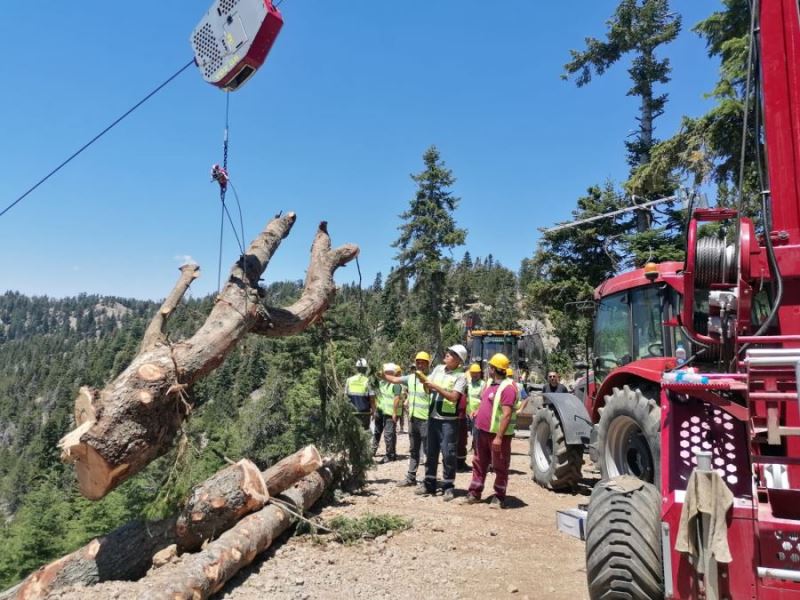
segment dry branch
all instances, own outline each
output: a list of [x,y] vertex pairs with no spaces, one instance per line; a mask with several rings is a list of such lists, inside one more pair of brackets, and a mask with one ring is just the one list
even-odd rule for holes
[[320,317],[327,308],[335,291],[333,272],[357,256],[358,248],[351,244],[332,250],[326,223],[321,223],[311,248],[311,258],[301,299],[283,309],[266,307],[261,302],[262,291],[258,283],[272,256],[295,222],[294,212],[272,220],[233,267],[228,281],[206,321],[189,340],[169,345],[163,335],[163,328],[166,320],[196,274],[188,269],[182,271],[181,279],[148,328],[141,350],[125,371],[98,393],[88,391],[94,413],[75,430],[66,435],[60,442],[63,460],[74,463],[82,495],[97,500],[168,450],[191,408],[184,390],[223,362],[226,356],[248,332],[271,336],[286,336],[302,331]]
[[180,267],[181,275],[174,289],[164,301],[161,307],[152,320],[145,333],[140,348],[141,353],[153,347],[157,344],[166,344],[165,330],[166,324],[169,317],[177,307],[194,279],[199,278],[199,266],[195,264],[186,264]]
[[72,585],[90,586],[104,581],[140,579],[150,567],[155,555],[165,549],[174,546],[177,552],[191,552],[200,549],[203,543],[214,538],[231,527],[245,514],[262,508],[270,495],[276,496],[322,466],[321,457],[314,446],[309,446],[277,462],[274,466],[261,473],[249,460],[229,466],[193,488],[185,508],[178,516],[154,522],[133,521],[100,538],[95,539],[80,549],[39,569],[12,590],[0,594],[0,599],[39,600],[61,588]]

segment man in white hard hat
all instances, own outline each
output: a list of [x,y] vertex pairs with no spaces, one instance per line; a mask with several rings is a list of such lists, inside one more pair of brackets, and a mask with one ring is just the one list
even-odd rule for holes
[[402,385],[398,383],[392,383],[386,380],[386,376],[399,377],[399,366],[393,363],[385,363],[382,369],[384,380],[379,382],[379,386],[377,406],[375,413],[375,424],[372,447],[374,455],[377,451],[382,434],[385,441],[385,456],[378,462],[381,464],[396,460],[396,426],[402,410]]
[[356,362],[356,369],[357,373],[346,380],[345,389],[345,393],[351,401],[355,413],[365,430],[369,430],[371,416],[375,413],[375,393],[371,386],[367,373],[368,366],[365,358],[359,358]]
[[457,465],[457,446],[459,420],[458,408],[465,400],[467,380],[463,366],[468,356],[466,348],[460,343],[447,348],[444,356],[443,363],[434,368],[424,385],[426,390],[432,394],[431,407],[428,424],[426,458],[426,470],[424,482],[415,492],[422,495],[435,494],[437,487],[437,478],[439,455],[442,454],[443,470],[442,488],[444,501],[451,501],[454,497],[454,490]]

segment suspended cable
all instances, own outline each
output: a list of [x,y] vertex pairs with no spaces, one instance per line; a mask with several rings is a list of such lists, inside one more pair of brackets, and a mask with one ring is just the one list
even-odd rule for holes
[[[221,208],[218,265],[218,294],[221,289],[221,276],[223,247],[224,223],[226,216],[231,227],[242,257],[245,253],[244,244],[244,237],[243,218],[238,194],[233,186],[228,173],[230,114],[230,93],[226,93],[225,122],[223,138],[223,166],[216,165],[212,166],[212,180],[217,181],[220,187],[220,194]],[[228,185],[234,192],[240,216],[241,240],[226,204],[226,196]]]
[[682,198],[678,195],[675,195],[667,197],[661,198],[621,209],[616,210],[579,220],[558,225],[548,228],[538,228],[539,231],[545,234],[551,233],[583,224],[615,216],[648,207],[667,202],[675,202]]
[[0,218],[31,193],[75,158],[92,145],[138,108],[178,76],[189,67],[195,64],[194,58],[172,75],[124,113],[65,160],[47,174],[0,212]]

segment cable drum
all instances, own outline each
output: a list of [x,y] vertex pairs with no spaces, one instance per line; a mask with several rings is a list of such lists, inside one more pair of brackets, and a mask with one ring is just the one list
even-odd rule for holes
[[711,237],[704,237],[697,240],[696,253],[695,280],[697,286],[709,287],[713,284],[726,283],[733,283],[735,279],[734,253],[732,247],[728,248],[723,240]]

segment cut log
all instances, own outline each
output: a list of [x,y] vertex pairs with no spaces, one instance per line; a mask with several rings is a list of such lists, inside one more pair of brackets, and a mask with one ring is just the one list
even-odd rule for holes
[[282,492],[306,475],[316,470],[322,466],[322,459],[315,446],[309,445],[275,464],[263,472],[263,477],[267,484],[269,495],[274,496]]
[[[259,511],[247,516],[200,552],[184,556],[180,562],[168,565],[132,585],[126,596],[150,600],[205,599],[222,589],[225,583],[244,567],[248,565],[297,520],[283,508],[274,504],[269,504]],[[293,505],[293,512],[301,513],[310,508],[321,496],[332,480],[332,467],[326,466],[305,477],[282,495],[281,500]]]
[[[271,221],[232,268],[229,279],[203,326],[188,340],[171,345],[163,334],[166,320],[196,275],[196,269],[184,269],[173,293],[169,296],[149,327],[139,353],[122,373],[102,390],[91,404],[95,414],[87,414],[81,429],[67,434],[61,441],[62,459],[75,465],[80,491],[88,499],[99,499],[169,449],[181,425],[192,409],[186,393],[192,384],[221,364],[227,355],[248,332],[274,337],[298,333],[316,321],[327,308],[335,292],[334,271],[357,256],[358,248],[350,244],[332,250],[326,223],[321,223],[314,241],[303,293],[296,303],[284,309],[264,307],[259,281],[272,256],[295,222],[294,212]],[[83,393],[79,398],[83,407],[87,402]]]
[[[11,598],[30,600],[45,598],[54,591],[70,585],[92,585],[105,581],[138,579],[145,575],[157,553],[173,545],[181,552],[196,551],[207,541],[224,532],[245,514],[261,508],[271,495],[277,495],[320,467],[322,462],[315,447],[309,446],[280,461],[264,472],[259,472],[254,464],[246,460],[227,467],[193,488],[186,506],[178,516],[154,522],[133,521],[104,536],[93,540],[82,548],[37,570],[19,585],[15,594],[1,593],[0,600]],[[222,507],[217,499],[224,499]]]
[[263,507],[269,498],[266,484],[257,466],[249,460],[245,459],[222,470],[200,485],[194,488],[186,505],[177,520],[176,531],[178,539],[178,550],[183,551],[198,547],[206,540],[211,539],[229,528],[243,516]]

